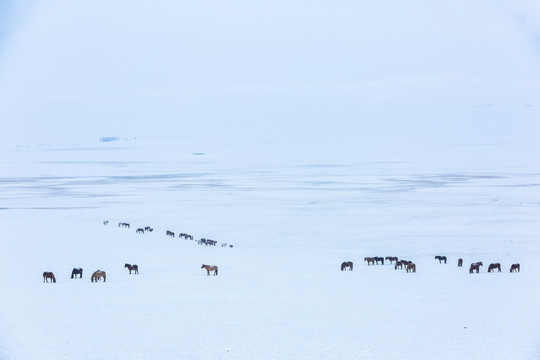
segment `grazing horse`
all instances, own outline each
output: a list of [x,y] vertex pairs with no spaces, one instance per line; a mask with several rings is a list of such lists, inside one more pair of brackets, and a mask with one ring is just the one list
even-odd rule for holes
[[353,262],[349,262],[351,261],[347,262],[343,262],[341,265],[341,271],[343,271],[347,269],[348,268],[351,272],[353,269]]
[[520,272],[520,264],[518,263],[516,264],[512,264],[510,270],[511,274],[513,272]]
[[470,267],[469,271],[472,275],[475,269],[478,274],[479,272],[479,267],[484,265],[483,264],[482,262],[478,262],[476,263],[472,263]]
[[375,262],[374,258],[370,257],[366,257],[365,256],[364,261],[367,261],[369,267],[370,263],[374,265],[375,263]]
[[73,268],[71,275],[72,280],[73,278],[77,278],[76,275],[79,275],[79,278],[82,278],[83,270],[82,268]]
[[395,268],[396,271],[399,267],[399,269],[403,269],[403,265],[405,265],[403,261],[396,261],[395,265],[394,269]]
[[385,257],[385,261],[386,260],[390,261],[391,265],[393,261],[397,261],[396,262],[398,261],[398,257],[392,257],[389,256]]
[[443,260],[446,265],[447,261],[447,257],[445,256],[435,256],[435,259],[439,260],[440,264]]
[[203,268],[207,270],[207,275],[209,276],[211,271],[214,272],[214,276],[218,275],[218,266],[213,266],[202,264],[201,269],[203,269]]
[[494,272],[496,268],[497,270],[498,268],[498,272],[501,272],[501,267],[500,263],[491,263],[488,267],[488,272]]
[[458,267],[462,267],[463,263],[463,259],[461,258],[459,258],[458,261]]
[[175,235],[175,233],[171,231],[167,230],[166,233],[167,237],[168,236],[174,237]]
[[106,272],[99,270],[98,270],[94,272],[91,277],[91,282],[98,282],[99,279],[103,278],[103,281],[106,282]]
[[56,280],[54,274],[51,272],[44,272],[43,275],[43,282],[50,282],[47,280],[51,279],[51,283],[56,283]]
[[151,226],[146,226],[144,229],[144,231],[151,232],[153,232],[153,228],[149,227]]
[[145,232],[143,228],[138,228],[136,231],[136,233],[139,233],[144,234],[144,232]]
[[110,223],[108,222],[110,221],[106,220],[104,222],[103,220],[103,225],[106,226]]
[[380,261],[383,266],[384,264],[384,258],[382,257],[376,257],[372,258],[374,259],[377,265],[378,265],[378,264]]
[[124,267],[127,268],[128,268],[129,272],[130,275],[132,270],[135,274],[139,274],[138,267],[138,265],[134,264],[135,265],[128,264],[126,263]]
[[408,265],[407,263],[406,269],[407,274],[409,272],[416,272],[416,265],[414,263],[410,263]]

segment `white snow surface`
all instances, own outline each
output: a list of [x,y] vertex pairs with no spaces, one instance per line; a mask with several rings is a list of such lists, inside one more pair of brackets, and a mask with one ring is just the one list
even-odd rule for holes
[[[524,144],[461,145],[436,152],[370,152],[321,154],[287,153],[274,144],[233,149],[226,141],[215,143],[193,139],[129,140],[107,144],[2,148],[0,183],[0,244],[0,360],[109,359],[540,359],[540,221],[540,170],[536,154],[518,149]],[[395,256],[415,262],[417,273],[395,270],[391,264],[369,266],[362,260],[368,256]],[[217,247],[201,246],[194,241],[165,236],[166,230],[217,240]],[[107,273],[107,282],[90,283],[91,273],[99,268]],[[219,276],[207,276],[202,263],[219,265]],[[41,282],[44,270],[55,273],[56,284]],[[502,263],[502,273],[486,273],[489,263]],[[83,279],[70,279],[72,268],[84,268]],[[469,274],[470,263],[483,261],[479,274]],[[339,271],[342,261],[354,261],[354,271]],[[123,264],[138,264],[140,275],[130,274]],[[155,231],[137,235],[135,229],[149,225]],[[508,272],[512,263],[521,263],[521,273]],[[438,264],[435,255],[447,255],[448,264]],[[117,227],[118,221],[131,223],[131,229]],[[457,267],[457,258],[464,258],[464,267]]]

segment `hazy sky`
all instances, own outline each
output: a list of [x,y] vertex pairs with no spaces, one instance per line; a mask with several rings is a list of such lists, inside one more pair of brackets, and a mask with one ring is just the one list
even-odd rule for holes
[[101,136],[178,136],[280,139],[290,142],[412,138],[451,141],[496,141],[501,138],[540,137],[540,1],[411,0],[379,1],[298,1],[284,0],[262,1],[99,0],[85,1],[59,0],[4,0],[0,2],[0,133],[1,143],[59,143],[96,140]]

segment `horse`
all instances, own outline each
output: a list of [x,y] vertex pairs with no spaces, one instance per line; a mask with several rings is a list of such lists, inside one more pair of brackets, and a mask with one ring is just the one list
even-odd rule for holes
[[513,272],[520,272],[520,264],[518,263],[516,264],[512,264],[510,270],[511,274]]
[[229,245],[227,243],[223,243],[222,242],[221,247],[226,247]]
[[134,264],[135,265],[128,264],[126,263],[124,267],[127,268],[128,268],[129,272],[130,275],[132,270],[136,274],[140,273],[139,272],[138,269],[138,265]]
[[202,264],[201,269],[203,269],[203,268],[207,270],[207,275],[209,276],[211,271],[215,272],[214,273],[214,276],[218,275],[218,266],[213,266]]
[[396,261],[395,265],[394,267],[396,271],[398,268],[403,269],[403,265],[405,265],[403,261]]
[[407,264],[406,269],[407,274],[409,272],[414,272],[415,274],[416,270],[416,265],[413,263],[409,263],[411,264]]
[[166,233],[167,237],[168,236],[174,237],[175,235],[175,233],[171,231],[167,230]]
[[370,263],[374,265],[375,263],[375,262],[374,258],[370,257],[366,257],[365,256],[364,261],[367,261],[369,267]]
[[347,262],[343,262],[341,265],[341,271],[343,271],[347,269],[348,268],[351,272],[353,269],[353,262],[349,262],[351,261]]
[[136,231],[136,233],[139,233],[144,234],[145,230],[142,228],[138,228]]
[[372,258],[374,259],[377,265],[378,265],[379,261],[383,264],[381,265],[384,265],[384,258],[382,257],[376,257]]
[[475,269],[478,274],[479,272],[479,267],[484,265],[483,264],[482,262],[478,262],[476,263],[472,263],[470,267],[469,271],[472,275]]
[[71,279],[76,278],[76,275],[79,275],[79,278],[82,278],[83,270],[82,268],[73,268],[71,275]]
[[103,225],[106,226],[110,223],[108,222],[110,221],[106,220],[104,222],[103,220]]
[[51,279],[51,283],[56,283],[56,280],[54,274],[51,272],[44,272],[43,275],[43,282],[50,282],[47,280]]
[[152,230],[154,229],[149,226],[146,226],[144,229],[144,231],[150,232],[154,231]]
[[118,225],[118,227],[121,227],[130,228],[130,224],[129,223],[119,222]]
[[462,267],[463,263],[463,259],[461,258],[459,258],[458,261],[458,267]]
[[95,282],[94,281],[97,283],[99,279],[103,278],[103,281],[106,282],[106,272],[99,270],[98,270],[94,272],[91,277],[91,282]]
[[447,257],[445,256],[435,256],[435,259],[439,260],[440,264],[443,260],[446,265],[447,261]]
[[496,268],[497,270],[498,268],[498,272],[501,272],[501,267],[500,263],[491,263],[488,268],[488,272],[494,272]]
[[398,261],[398,257],[392,257],[389,256],[385,257],[385,261],[386,260],[390,261],[391,265],[393,261],[397,261],[396,262]]

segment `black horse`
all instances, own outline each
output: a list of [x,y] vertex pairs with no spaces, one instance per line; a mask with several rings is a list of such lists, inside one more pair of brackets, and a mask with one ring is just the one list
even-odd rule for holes
[[73,268],[71,275],[71,279],[76,278],[78,277],[75,275],[79,275],[79,278],[82,278],[83,270],[82,268]]
[[129,272],[130,275],[132,270],[136,274],[140,273],[139,272],[138,269],[138,265],[134,264],[135,265],[127,264],[126,262],[125,267],[126,268],[128,268]]
[[441,264],[443,260],[446,265],[447,261],[447,257],[445,256],[435,256],[435,259],[439,260],[439,261]]
[[378,265],[378,264],[380,261],[383,266],[384,264],[384,258],[382,257],[375,257],[373,258],[377,265]]
[[136,231],[136,233],[139,233],[144,234],[145,230],[142,228],[138,228]]
[[341,271],[343,271],[347,269],[348,268],[351,272],[353,269],[353,262],[343,262],[341,265]]
[[174,237],[175,235],[175,233],[169,230],[167,230],[166,233],[167,237],[168,236]]

